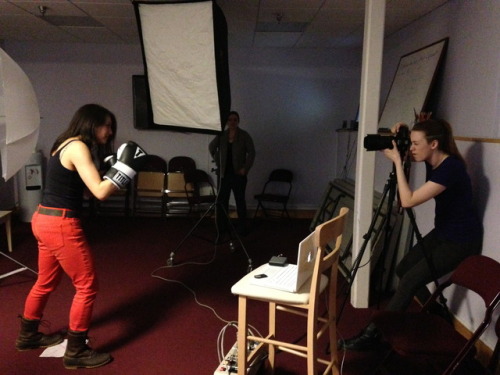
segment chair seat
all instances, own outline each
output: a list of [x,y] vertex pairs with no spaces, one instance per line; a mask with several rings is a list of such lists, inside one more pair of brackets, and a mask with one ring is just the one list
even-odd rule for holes
[[275,194],[259,194],[254,196],[255,199],[269,202],[284,203],[288,201],[288,196],[279,195]]
[[[255,285],[254,286],[251,282],[255,275],[260,274],[266,267],[266,263],[246,275],[235,284],[232,286],[231,291],[233,294],[263,301],[272,301],[277,303],[294,304],[308,304],[310,295],[309,292],[311,288],[311,278],[295,293],[286,292],[271,288]],[[320,288],[321,293],[325,289],[328,283],[328,279],[325,275],[321,275]]]
[[400,354],[405,355],[411,353],[414,355],[441,355],[453,357],[460,351],[467,341],[464,337],[457,332],[451,324],[443,324],[444,319],[439,316],[430,313],[420,312],[411,313],[391,312],[386,311],[382,314],[374,314],[373,321],[378,328],[383,332],[383,338],[391,343],[394,350]]

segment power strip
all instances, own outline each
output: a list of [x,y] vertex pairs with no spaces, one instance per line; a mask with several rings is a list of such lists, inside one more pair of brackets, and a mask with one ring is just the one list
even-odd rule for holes
[[[224,375],[237,374],[238,367],[238,352],[237,343],[235,343],[226,355],[226,357],[222,360],[220,364],[214,372],[214,375]],[[268,353],[262,352],[249,366],[247,370],[247,375],[255,375],[259,369]],[[250,351],[255,348],[255,343],[251,342],[250,341],[249,346]]]

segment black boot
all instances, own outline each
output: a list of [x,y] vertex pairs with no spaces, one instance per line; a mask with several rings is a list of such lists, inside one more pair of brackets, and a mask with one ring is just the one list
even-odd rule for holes
[[378,330],[374,324],[370,324],[362,331],[357,335],[352,338],[345,340],[339,340],[338,345],[339,350],[343,350],[364,351],[374,349],[380,345],[380,334]]
[[49,347],[60,343],[63,341],[63,337],[61,334],[57,333],[50,335],[46,335],[38,331],[40,320],[33,320],[27,319],[21,316],[21,330],[19,335],[16,341],[16,349],[20,351],[26,351],[24,350],[43,348]]
[[87,331],[80,332],[68,330],[68,341],[66,351],[63,358],[64,367],[68,369],[87,368],[94,368],[99,367],[111,362],[112,358],[109,353],[99,353],[93,350],[86,344],[87,338]]

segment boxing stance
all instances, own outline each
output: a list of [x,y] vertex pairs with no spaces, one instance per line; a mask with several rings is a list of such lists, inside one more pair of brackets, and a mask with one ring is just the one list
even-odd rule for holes
[[134,177],[146,158],[146,154],[135,142],[128,142],[119,148],[111,167],[102,179],[92,157],[91,150],[101,148],[110,149],[116,130],[116,118],[108,109],[96,104],[88,104],[81,107],[74,115],[67,130],[58,137],[52,147],[47,166],[46,182],[42,200],[32,218],[32,231],[38,243],[38,277],[27,297],[21,321],[21,330],[16,342],[16,347],[19,351],[48,347],[63,342],[63,336],[58,333],[47,335],[38,331],[40,320],[51,293],[56,289],[64,273],[68,275],[75,289],[75,293],[69,315],[68,344],[62,361],[66,368],[93,368],[108,364],[112,359],[111,354],[95,352],[86,343],[94,303],[98,289],[98,285],[91,250],[82,229],[80,218],[85,187],[99,200],[106,200],[115,190],[124,188]]

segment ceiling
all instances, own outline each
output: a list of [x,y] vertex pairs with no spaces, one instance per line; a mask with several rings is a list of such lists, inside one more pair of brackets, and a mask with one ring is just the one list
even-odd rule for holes
[[[365,0],[217,0],[225,15],[228,25],[230,47],[322,48],[359,46],[362,44]],[[131,0],[0,0],[0,40],[89,43],[138,44],[139,39],[134,9]],[[390,35],[447,2],[449,0],[387,0],[386,11],[386,35]],[[44,7],[44,16],[40,10],[40,6]]]

